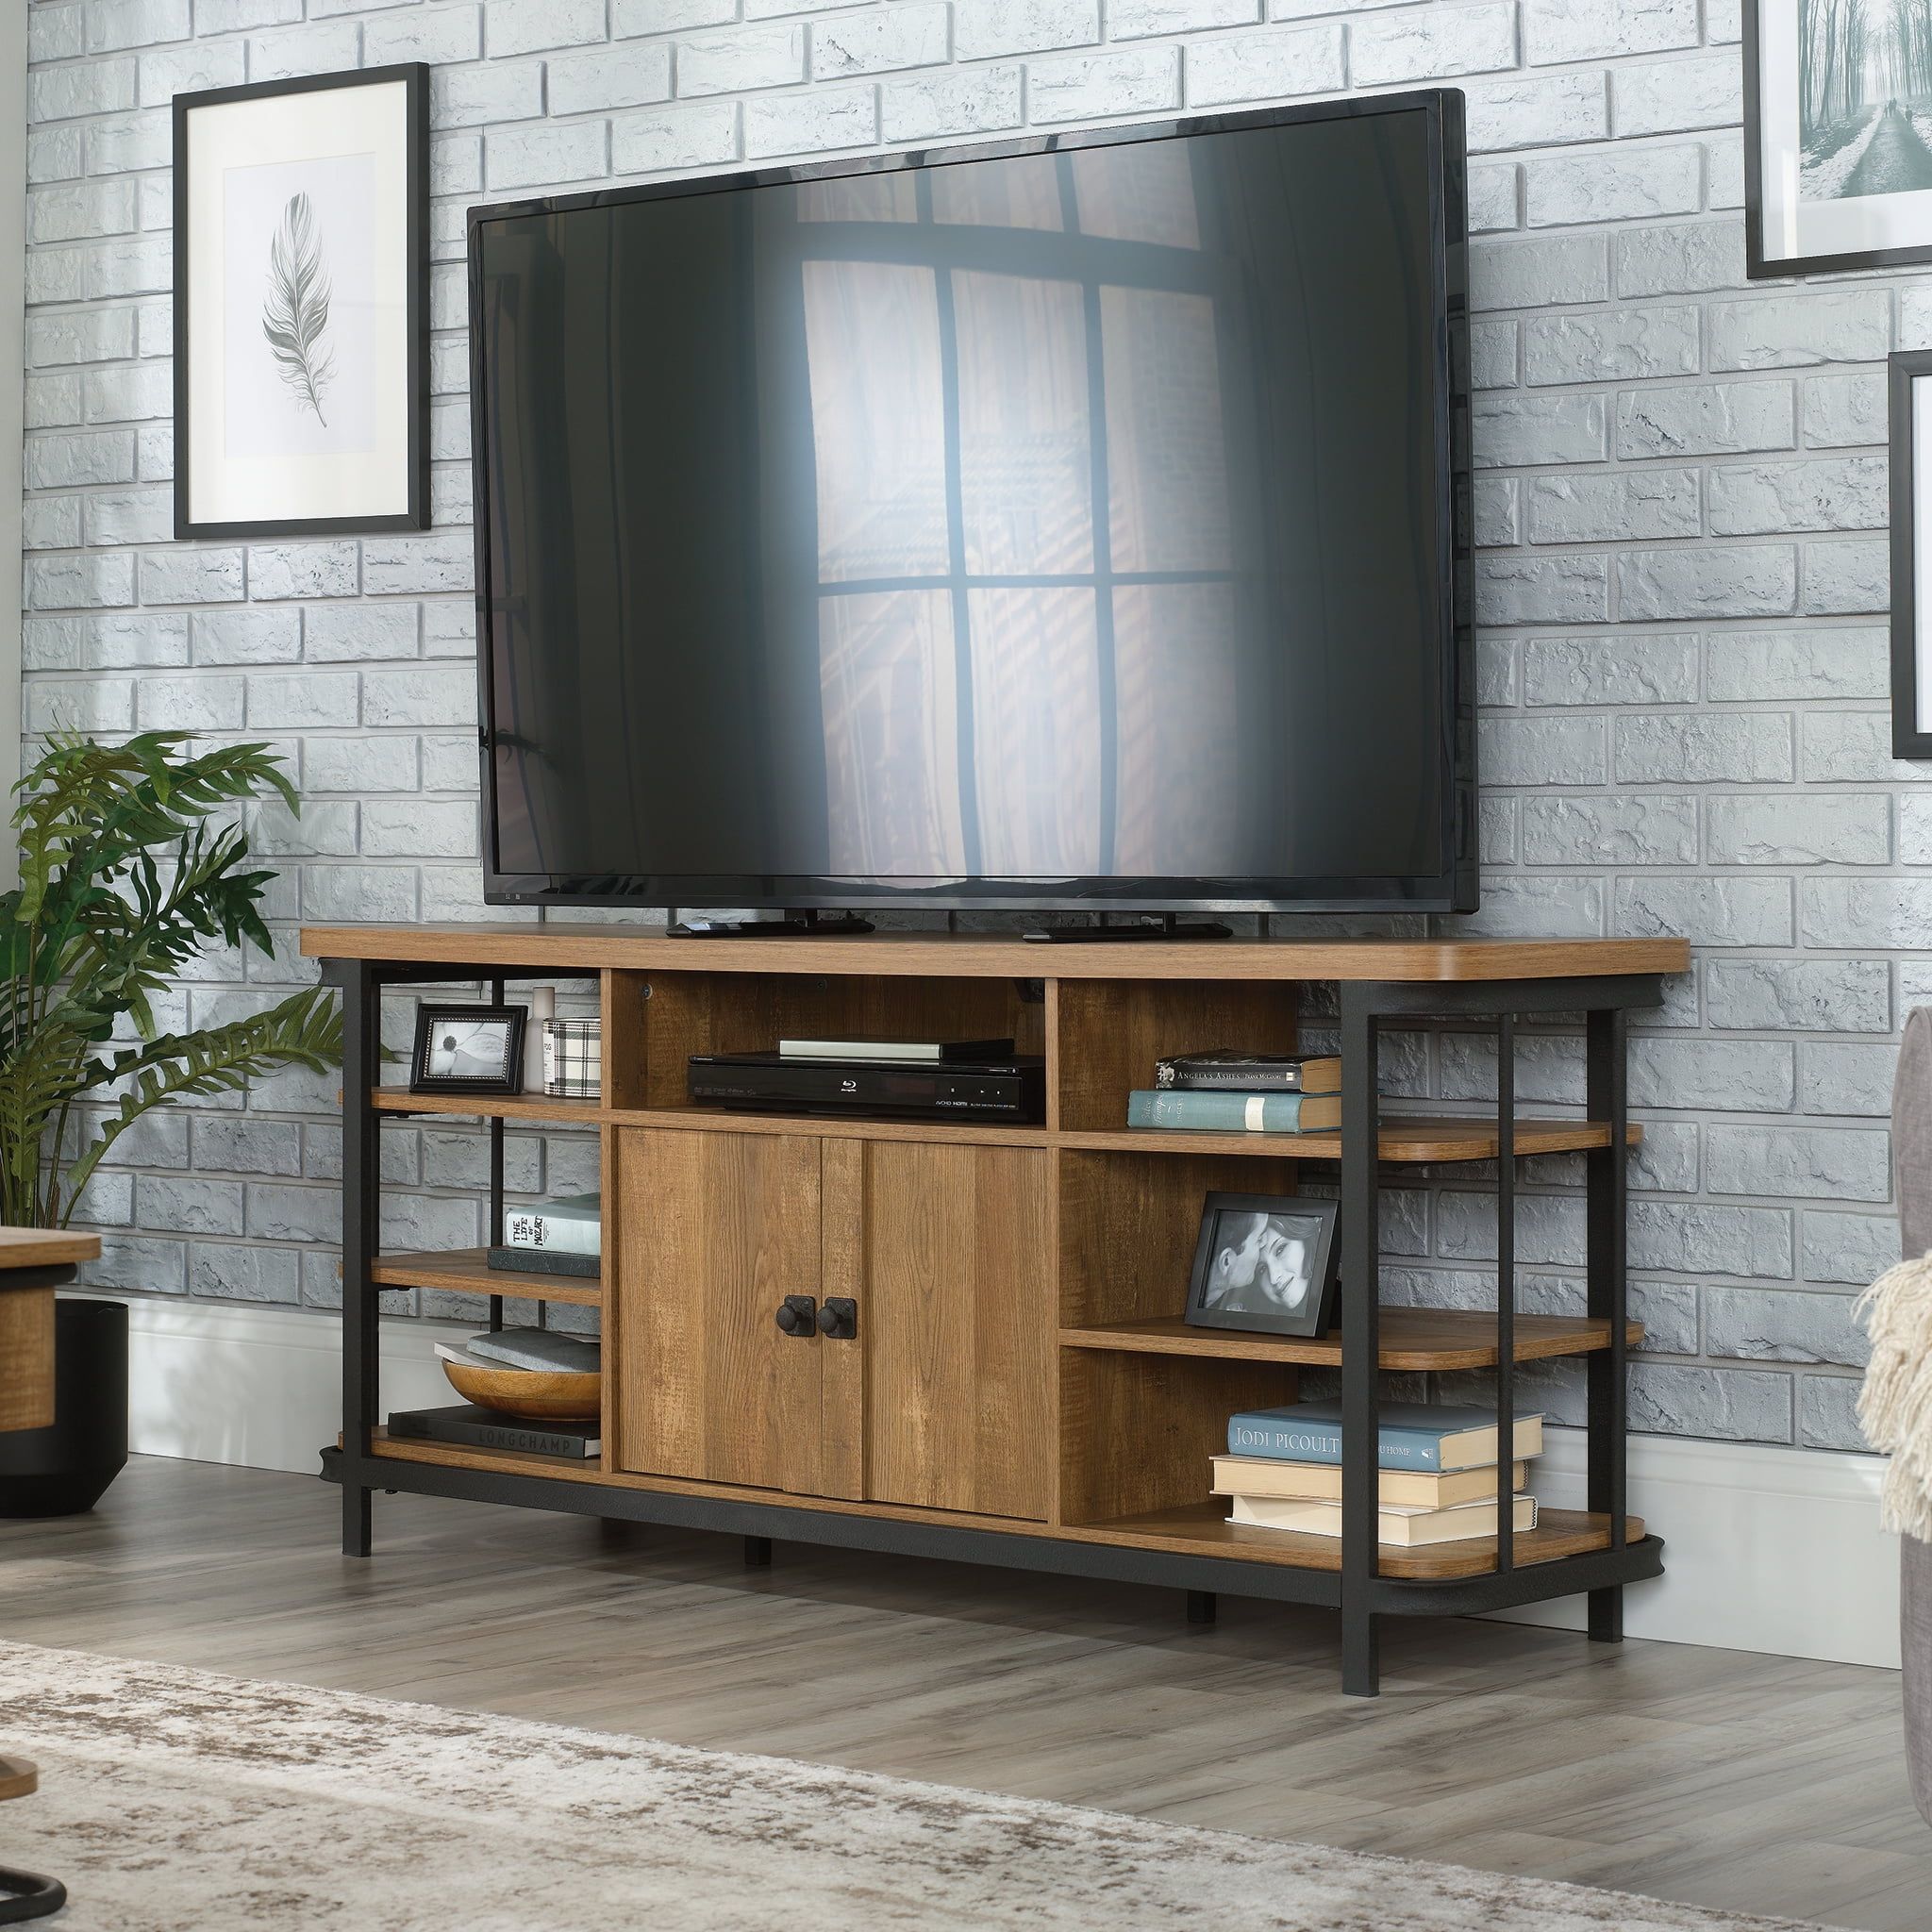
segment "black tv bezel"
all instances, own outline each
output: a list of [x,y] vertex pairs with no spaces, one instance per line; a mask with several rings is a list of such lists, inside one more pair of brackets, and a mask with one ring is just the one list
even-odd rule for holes
[[[483,862],[486,904],[710,909],[770,907],[802,910],[891,908],[949,912],[1139,910],[1182,913],[1473,912],[1479,906],[1470,502],[1467,187],[1464,98],[1458,88],[1431,89],[765,168],[469,208],[466,225]],[[1437,318],[1436,511],[1442,636],[1441,870],[1431,874],[1365,877],[1240,878],[1137,876],[936,878],[845,877],[834,874],[596,874],[505,873],[498,866],[489,587],[491,522],[485,436],[486,358],[480,328],[478,229],[486,223],[684,196],[1346,118],[1421,112],[1429,147],[1432,291]]]

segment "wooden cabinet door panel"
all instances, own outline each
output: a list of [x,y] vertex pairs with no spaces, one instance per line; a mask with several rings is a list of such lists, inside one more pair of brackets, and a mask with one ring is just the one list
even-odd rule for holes
[[626,1470],[807,1493],[820,1493],[820,1338],[787,1337],[775,1324],[774,1314],[787,1294],[819,1295],[821,1262],[821,1152],[817,1137],[627,1128],[619,1136],[620,1455]]
[[859,1313],[864,1348],[866,1493],[871,1500],[1043,1520],[1049,1515],[1054,1452],[1051,1376],[1057,1344],[1049,1217],[1050,1156],[1042,1150],[876,1141],[867,1143],[864,1266],[867,1291]]

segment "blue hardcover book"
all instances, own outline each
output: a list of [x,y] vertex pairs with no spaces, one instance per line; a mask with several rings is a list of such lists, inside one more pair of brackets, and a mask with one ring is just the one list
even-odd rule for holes
[[[1385,1402],[1379,1406],[1379,1468],[1443,1473],[1493,1465],[1499,1462],[1497,1419],[1493,1410]],[[1230,1454],[1313,1463],[1340,1464],[1342,1434],[1340,1401],[1319,1401],[1231,1415],[1227,1430]],[[1539,1413],[1524,1413],[1515,1418],[1514,1459],[1527,1458],[1541,1453],[1543,1417]]]
[[1129,1094],[1128,1124],[1130,1127],[1207,1131],[1288,1133],[1335,1130],[1341,1124],[1340,1094],[1159,1090],[1136,1090]]

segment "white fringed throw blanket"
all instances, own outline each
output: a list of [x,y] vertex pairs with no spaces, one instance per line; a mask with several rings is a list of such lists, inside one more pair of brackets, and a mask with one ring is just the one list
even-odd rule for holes
[[1864,1319],[1874,1348],[1858,1401],[1858,1417],[1869,1442],[1891,1456],[1882,1492],[1882,1519],[1885,1528],[1932,1542],[1932,1253],[1902,1261],[1885,1273],[1860,1297],[1854,1311]]

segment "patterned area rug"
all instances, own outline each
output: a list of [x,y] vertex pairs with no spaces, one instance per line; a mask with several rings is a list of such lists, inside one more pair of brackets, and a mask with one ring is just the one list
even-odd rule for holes
[[41,1762],[42,1792],[0,1808],[0,1857],[66,1880],[72,1902],[50,1925],[70,1932],[530,1932],[534,1926],[592,1925],[600,1932],[873,1932],[878,1927],[1183,1928],[1243,1932],[1765,1932],[1774,1922],[1708,1913],[1623,1894],[1274,1841],[838,1770],[47,1649],[0,1644],[0,1738]]

